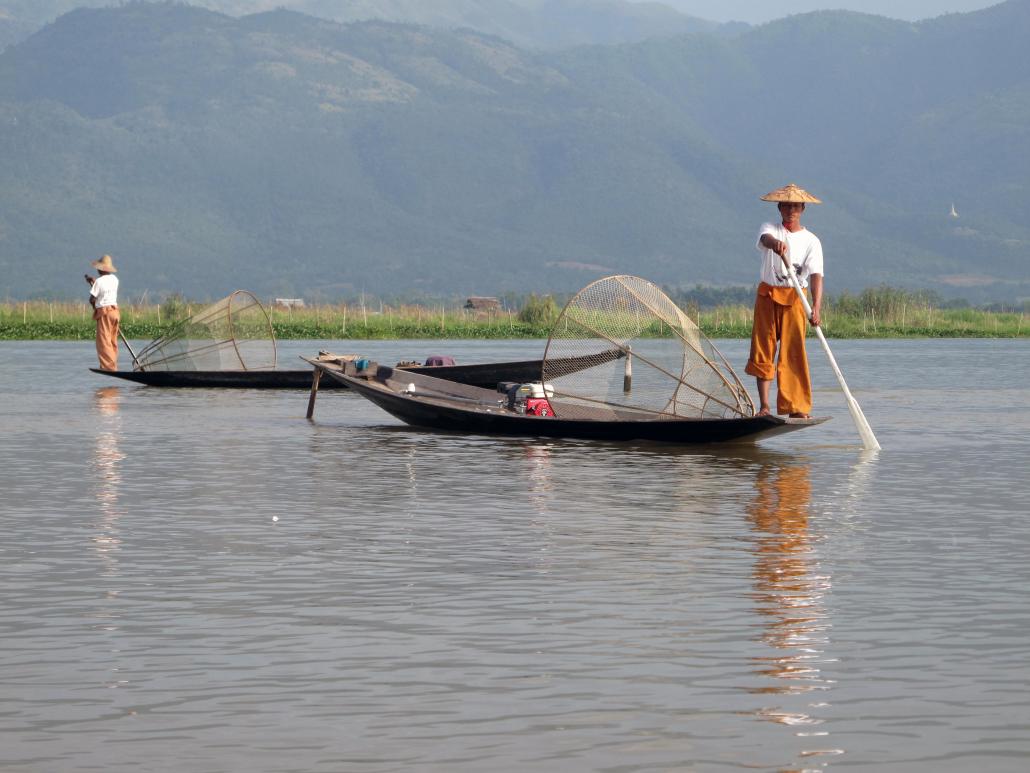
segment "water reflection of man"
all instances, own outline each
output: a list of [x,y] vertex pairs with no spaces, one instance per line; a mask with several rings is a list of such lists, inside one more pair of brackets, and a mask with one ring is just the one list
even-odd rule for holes
[[[755,495],[748,508],[756,537],[756,556],[753,576],[758,613],[769,619],[760,638],[762,642],[776,651],[774,655],[756,658],[758,674],[773,681],[753,691],[762,694],[797,695],[828,689],[833,683],[821,675],[820,664],[824,662],[830,624],[823,600],[831,587],[830,578],[820,573],[809,525],[811,490],[810,470],[807,463],[786,462],[763,464],[756,479]],[[758,712],[763,718],[795,727],[817,725],[822,721],[805,712],[792,711],[782,707],[769,707]],[[804,752],[806,756],[821,754],[839,754],[841,750],[821,749]]]
[[[798,645],[822,627],[823,612],[818,604],[824,589],[812,572],[812,550],[808,530],[808,511],[811,493],[808,465],[763,465],[756,480],[756,494],[749,511],[758,536],[754,574],[758,612],[775,619],[762,636],[763,642],[777,649],[796,651],[794,656],[770,658],[762,674],[783,679],[806,679],[812,674],[802,665]],[[773,685],[768,692],[797,692],[800,688],[790,685]]]
[[116,563],[114,555],[120,543],[118,535],[117,523],[122,511],[119,505],[121,478],[120,464],[125,457],[120,448],[121,431],[119,410],[122,391],[119,387],[106,387],[96,390],[97,428],[93,461],[95,495],[98,508],[100,529],[93,541],[98,555],[112,573]]

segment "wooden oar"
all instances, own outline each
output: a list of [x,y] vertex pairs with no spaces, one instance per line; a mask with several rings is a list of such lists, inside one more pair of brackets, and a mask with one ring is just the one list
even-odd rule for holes
[[[843,375],[834,358],[819,324],[813,326],[840,385],[848,405],[849,411],[866,450],[877,450],[881,448],[857,401],[850,392]],[[786,256],[781,256],[792,283],[803,304],[806,315],[810,319],[812,315],[812,310],[793,268]]]

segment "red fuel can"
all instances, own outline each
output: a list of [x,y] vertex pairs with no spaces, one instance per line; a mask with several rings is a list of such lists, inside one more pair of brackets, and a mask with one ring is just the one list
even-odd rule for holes
[[553,411],[546,398],[527,398],[526,403],[526,414],[545,417],[554,416]]

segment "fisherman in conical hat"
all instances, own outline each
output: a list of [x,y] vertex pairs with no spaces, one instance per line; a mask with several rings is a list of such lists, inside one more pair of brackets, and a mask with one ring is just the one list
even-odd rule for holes
[[823,290],[823,253],[820,240],[799,222],[806,205],[823,203],[817,198],[793,183],[761,196],[762,200],[777,203],[780,223],[770,221],[762,225],[756,246],[761,256],[760,282],[756,297],[750,356],[744,372],[756,377],[760,402],[758,415],[771,415],[770,390],[773,379],[778,383],[776,413],[796,418],[808,418],[812,408],[812,390],[805,346],[806,324],[804,307],[787,273],[793,270],[802,288],[810,288],[812,314],[809,320],[812,325],[819,325]]
[[101,370],[117,370],[118,346],[120,315],[117,304],[118,279],[115,275],[116,269],[110,255],[106,254],[91,263],[98,273],[97,278],[86,274],[85,278],[90,287],[90,302],[94,309],[93,318],[96,322],[96,349]]

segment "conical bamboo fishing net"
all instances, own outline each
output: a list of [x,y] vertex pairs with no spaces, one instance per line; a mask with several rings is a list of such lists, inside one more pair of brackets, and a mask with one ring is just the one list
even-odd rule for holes
[[255,296],[246,291],[238,290],[223,299],[177,323],[168,334],[150,343],[137,356],[137,370],[156,371],[268,370],[276,368],[276,344],[271,322],[267,313]]
[[[608,276],[587,286],[568,302],[553,328],[544,354],[543,377],[546,386],[554,390],[549,400],[557,418],[607,420],[714,419],[748,417],[754,415],[754,405],[732,368],[692,321],[655,285],[634,276]],[[565,363],[596,354],[599,364],[585,369],[571,370]],[[604,355],[615,347],[626,356],[614,359]]]

